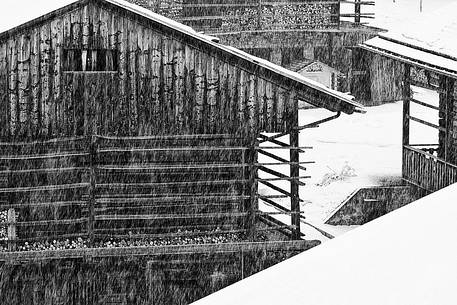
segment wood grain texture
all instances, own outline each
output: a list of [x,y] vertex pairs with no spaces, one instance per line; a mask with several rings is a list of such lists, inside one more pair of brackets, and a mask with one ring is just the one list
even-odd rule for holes
[[225,57],[206,48],[204,43],[181,36],[171,35],[169,31],[155,27],[140,18],[132,18],[113,9],[90,2],[38,25],[28,31],[0,42],[0,64],[7,68],[0,73],[0,90],[1,104],[7,110],[0,120],[3,127],[2,138],[31,138],[37,136],[44,139],[85,134],[91,132],[115,135],[133,135],[208,133],[233,133],[249,131],[284,132],[294,124],[286,124],[294,102],[288,94],[291,88],[284,84],[280,88],[277,82],[242,64],[239,59]]

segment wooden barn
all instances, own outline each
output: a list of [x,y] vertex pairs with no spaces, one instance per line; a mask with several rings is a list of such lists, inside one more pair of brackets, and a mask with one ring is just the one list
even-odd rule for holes
[[[364,111],[351,98],[259,58],[215,42],[190,28],[122,0],[80,0],[0,34],[0,298],[8,304],[186,304],[313,246],[319,242],[303,239],[300,230],[300,211],[298,189],[303,183],[306,162],[298,157],[310,147],[299,145],[298,132],[336,118],[342,113],[350,114]],[[275,198],[289,198],[291,207],[283,212],[291,216],[291,225],[283,224],[257,207],[259,199],[274,203]],[[298,123],[298,100],[333,111],[335,115],[304,126]],[[268,186],[280,194],[264,196],[257,193],[258,182]],[[276,181],[290,181],[290,189],[284,190],[276,185]],[[289,175],[273,169],[276,165],[289,166]],[[258,154],[267,155],[271,161],[259,164]],[[278,155],[279,150],[288,152],[288,159]],[[259,178],[258,172],[268,173],[270,178]]]

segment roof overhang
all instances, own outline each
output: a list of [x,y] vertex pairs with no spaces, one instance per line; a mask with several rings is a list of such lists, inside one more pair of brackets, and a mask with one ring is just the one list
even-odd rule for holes
[[444,56],[410,45],[381,36],[378,36],[367,41],[359,45],[362,49],[411,65],[454,78],[457,78],[457,60]]

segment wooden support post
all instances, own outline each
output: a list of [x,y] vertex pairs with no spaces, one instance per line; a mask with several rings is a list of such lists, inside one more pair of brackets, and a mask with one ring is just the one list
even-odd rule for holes
[[248,190],[250,198],[249,200],[248,215],[247,226],[248,224],[248,235],[249,239],[253,240],[254,236],[256,217],[255,213],[258,209],[258,198],[257,194],[258,192],[257,179],[256,181],[257,173],[258,168],[254,165],[257,163],[257,150],[256,148],[259,144],[256,136],[255,140],[251,141],[250,148],[247,152],[248,154],[247,161],[249,165],[248,168],[249,173],[248,175],[249,185]]
[[257,13],[257,29],[259,29],[259,31],[262,27],[261,23],[262,17],[262,0],[258,0]]
[[448,113],[447,108],[448,110],[447,95],[448,93],[446,88],[447,86],[447,78],[444,76],[440,76],[439,81],[439,86],[440,90],[439,97],[439,121],[438,123],[439,127],[446,128],[443,130],[439,129],[439,137],[438,142],[439,144],[437,154],[438,158],[448,161],[447,154],[448,147],[447,138],[448,133],[446,129],[447,127]]
[[354,20],[356,24],[360,24],[361,18],[360,19],[361,11],[361,0],[355,0],[355,20]]
[[440,80],[439,84],[440,88],[439,103],[439,126],[445,129],[439,131],[439,138],[438,157],[448,162],[453,163],[457,161],[453,140],[453,123],[455,119],[454,108],[454,98],[453,94],[454,88],[454,80],[448,77],[444,76],[440,76]]
[[403,125],[402,148],[403,146],[402,153],[403,157],[402,162],[402,175],[405,179],[405,167],[406,163],[405,154],[406,154],[404,146],[411,144],[409,139],[410,129],[410,118],[409,120],[410,112],[410,96],[411,98],[410,86],[411,82],[410,75],[411,66],[406,64],[404,69],[403,88],[403,94],[402,92],[403,100]]
[[244,260],[244,253],[242,249],[241,249],[240,253],[240,257],[241,261],[240,260],[241,270],[241,279],[242,281],[245,277],[244,268],[245,265]]
[[[292,238],[295,239],[300,239],[300,212],[299,185],[298,180],[291,180],[291,191],[290,189],[291,197],[291,212],[292,210],[291,219],[291,224],[296,227],[293,231]],[[299,159],[299,152],[295,149],[290,149],[290,163],[291,161],[290,170],[290,177],[298,179],[299,175],[299,169],[298,165]],[[293,129],[290,134],[290,147],[299,147],[299,131]],[[291,163],[296,162],[298,163]]]
[[89,240],[89,244],[92,245],[94,241],[94,231],[95,213],[94,209],[96,196],[96,169],[97,159],[96,161],[97,155],[97,137],[92,136],[90,142],[90,184],[89,188],[88,209],[88,214],[87,231]]
[[15,209],[8,209],[7,214],[7,219],[8,225],[7,229],[8,249],[10,251],[16,251],[16,241],[17,237],[16,226],[16,216]]

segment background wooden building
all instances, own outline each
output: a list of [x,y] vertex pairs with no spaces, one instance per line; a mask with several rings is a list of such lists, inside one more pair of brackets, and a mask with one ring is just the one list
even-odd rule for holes
[[[184,24],[191,26],[197,30],[219,38],[221,42],[295,71],[295,67],[304,62],[319,61],[345,74],[345,81],[341,82],[339,91],[352,93],[363,105],[377,105],[387,102],[398,101],[401,97],[401,89],[396,81],[401,78],[401,74],[394,62],[376,55],[368,55],[363,59],[356,47],[361,43],[376,36],[382,29],[368,26],[366,21],[376,17],[371,13],[366,13],[368,6],[374,6],[374,1],[338,1],[302,0],[298,1],[286,0],[279,1],[261,0],[235,1],[203,0],[128,0],[128,1],[145,7]],[[353,6],[353,13],[342,13],[340,7],[342,3]],[[381,69],[390,73],[377,74]],[[393,85],[389,89],[384,86],[388,83]]]
[[[453,12],[457,9],[457,3],[452,3],[439,10],[425,15],[419,20],[411,20],[402,30],[384,33],[363,43],[360,47],[366,52],[387,58],[397,65],[402,65],[403,76],[402,80],[403,118],[403,179],[407,182],[417,186],[429,192],[433,192],[457,181],[457,118],[456,114],[457,98],[457,62],[456,58],[457,52],[454,41],[451,37],[457,36],[457,29]],[[415,143],[410,140],[410,123],[425,125],[436,130],[437,137],[434,143]],[[439,103],[435,104],[429,100],[419,100],[415,97],[411,86],[423,88],[439,94]],[[438,123],[419,117],[411,111],[413,106],[424,107],[428,112],[433,113]],[[430,22],[440,19],[439,23]],[[386,84],[387,89],[392,84]]]

